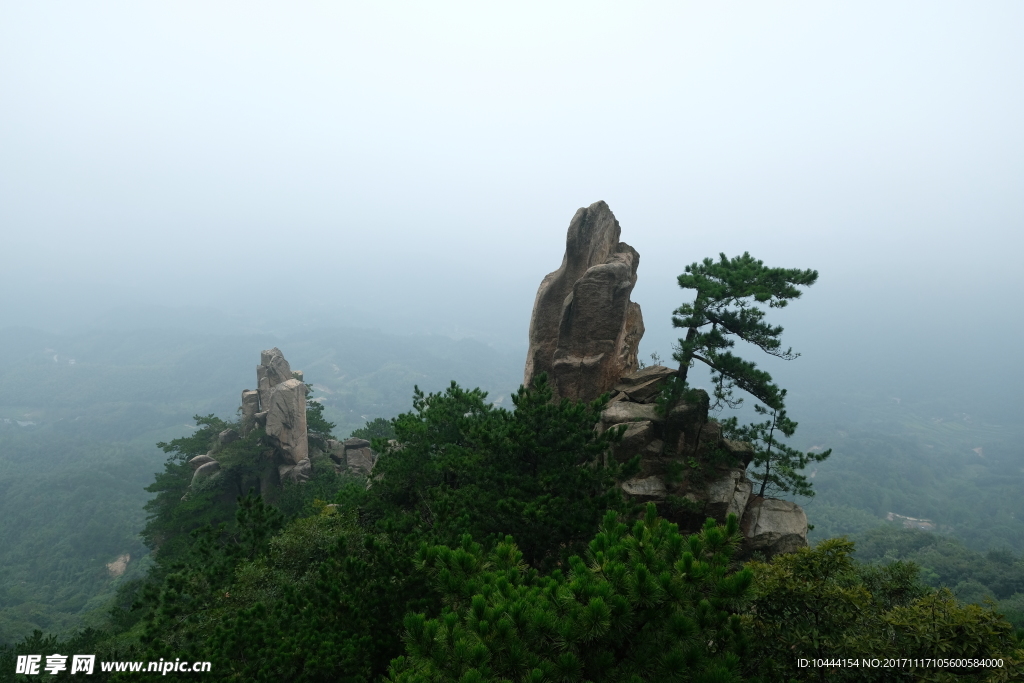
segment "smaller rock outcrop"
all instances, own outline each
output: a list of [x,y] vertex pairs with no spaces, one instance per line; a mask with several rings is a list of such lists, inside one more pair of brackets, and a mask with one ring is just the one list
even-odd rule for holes
[[261,405],[267,412],[265,426],[267,436],[272,445],[279,449],[282,459],[293,466],[308,458],[308,449],[306,415],[306,386],[296,379],[287,379],[271,387],[268,396],[268,404],[264,405],[261,398]]
[[242,432],[243,436],[248,434],[256,425],[256,414],[260,412],[260,406],[259,391],[253,390],[244,390],[241,396],[241,418]]
[[212,460],[201,465],[195,470],[195,471],[191,480],[191,485],[195,485],[195,484],[211,477],[220,471],[220,464],[216,460]]
[[204,465],[211,462],[215,462],[215,460],[210,453],[195,456],[188,461],[188,464],[195,470]]
[[636,403],[624,400],[620,400],[609,404],[607,408],[601,413],[601,424],[606,425],[614,425],[639,422],[663,423],[666,418],[658,414],[655,405]]
[[614,386],[609,404],[602,413],[597,430],[624,429],[620,442],[612,447],[609,456],[622,464],[639,456],[640,470],[635,476],[621,483],[623,494],[638,502],[655,502],[663,516],[680,525],[681,530],[690,533],[698,531],[709,516],[723,524],[730,513],[740,518],[744,541],[741,553],[746,556],[758,551],[769,557],[807,545],[807,519],[801,508],[792,502],[752,496],[753,484],[745,474],[754,454],[752,444],[724,439],[719,423],[709,419],[707,395],[700,393],[674,405],[665,415],[659,412],[655,403],[666,382],[677,373],[667,367],[656,365],[622,377]]
[[345,472],[359,476],[369,476],[377,460],[377,454],[371,450],[371,443],[367,440],[356,438],[352,438],[342,441],[332,440],[328,441],[329,455],[339,473]]
[[612,390],[617,399],[644,404],[654,402],[661,391],[665,380],[676,375],[676,371],[665,366],[653,365],[621,378]]
[[[293,379],[293,374],[289,364],[279,349],[275,347],[261,352],[261,362],[257,369],[257,382],[261,389],[265,379],[271,388],[287,380]],[[261,395],[261,402],[267,397]]]
[[269,464],[273,469],[262,478],[272,478],[274,468],[279,483],[292,482],[302,483],[308,480],[312,472],[309,454],[306,414],[306,402],[307,390],[301,371],[294,371],[277,347],[261,352],[261,361],[256,370],[258,389],[242,391],[242,401],[243,431],[249,432],[256,426],[264,427],[267,443],[271,448],[266,454]]
[[287,482],[303,483],[309,479],[312,473],[311,461],[307,458],[302,460],[295,464],[286,463],[278,466],[278,471],[279,479],[282,483]]
[[260,494],[273,496],[279,485],[285,482],[305,482],[311,475],[306,418],[306,389],[301,371],[293,371],[279,348],[274,348],[261,352],[261,361],[256,370],[258,390],[245,390],[241,393],[240,426],[238,430],[231,428],[220,431],[211,452],[191,459],[189,463],[195,471],[192,480],[193,484],[210,478],[222,469],[216,457],[221,450],[250,435],[254,429],[262,428],[266,431],[260,458],[262,470],[248,485],[259,485]]
[[193,473],[190,483],[190,487],[212,477],[220,471],[220,463],[213,457],[212,452],[210,453],[195,456],[188,461],[189,466],[193,469]]
[[241,437],[236,430],[228,428],[219,433],[218,438],[218,444],[222,446],[227,445],[236,441]]
[[310,451],[306,415],[307,389],[302,371],[293,370],[278,347],[261,352],[261,361],[256,370],[258,389],[241,392],[240,427],[226,429],[219,433],[210,453],[192,458],[189,462],[194,471],[192,482],[197,483],[211,478],[222,470],[217,458],[219,453],[241,439],[250,437],[255,429],[264,429],[264,435],[256,446],[259,472],[252,474],[249,481],[241,483],[241,487],[258,486],[261,495],[272,498],[276,497],[282,484],[307,482],[312,475],[315,460],[331,459],[336,471],[369,476],[378,456],[370,449],[370,442],[362,439],[328,440],[325,451],[315,447]]
[[627,462],[637,455],[646,455],[648,459],[659,456],[663,450],[663,443],[657,438],[658,432],[653,420],[645,420],[641,421],[629,421],[620,442],[612,447],[612,454],[617,461],[623,463]]
[[760,552],[769,557],[782,553],[790,553],[808,545],[807,538],[808,521],[805,513],[797,504],[788,501],[756,496],[750,500],[742,517],[741,526],[745,540],[745,552]]
[[277,347],[261,352],[261,362],[256,369],[258,391],[247,390],[242,392],[242,433],[247,434],[258,425],[264,427],[269,441],[279,450],[282,462],[293,466],[308,458],[306,414],[306,388],[300,371],[294,371]]

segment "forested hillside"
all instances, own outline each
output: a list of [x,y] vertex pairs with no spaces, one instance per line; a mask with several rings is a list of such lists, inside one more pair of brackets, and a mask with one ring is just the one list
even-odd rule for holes
[[[583,510],[567,493],[599,490],[552,482],[548,493],[527,487],[481,465],[471,451],[452,451],[479,472],[480,483],[462,480],[457,497],[443,485],[446,474],[417,472],[411,460],[395,460],[395,480],[441,483],[424,503],[436,515],[456,515],[448,525],[435,518],[429,540],[418,530],[416,492],[379,485],[371,494],[354,482],[322,476],[279,501],[283,515],[254,502],[210,508],[194,522],[227,522],[228,530],[155,564],[139,534],[146,523],[147,490],[167,457],[155,446],[195,432],[193,415],[211,413],[232,422],[241,389],[254,386],[252,371],[262,346],[284,345],[342,438],[376,418],[388,418],[413,408],[412,384],[438,391],[453,377],[488,390],[487,400],[465,395],[467,417],[476,411],[485,422],[499,418],[520,378],[521,361],[478,343],[437,337],[403,338],[362,330],[325,330],[294,337],[144,331],[63,335],[5,329],[3,343],[11,351],[0,364],[0,487],[3,583],[0,592],[0,635],[20,652],[43,646],[39,640],[22,641],[35,629],[66,638],[84,625],[99,629],[66,642],[124,656],[160,656],[210,634],[198,623],[176,636],[164,630],[156,611],[176,571],[238,598],[216,610],[230,624],[231,615],[276,614],[259,634],[226,631],[192,654],[228,665],[231,638],[270,638],[274,628],[297,629],[294,648],[316,647],[323,630],[304,633],[295,613],[328,599],[316,592],[340,590],[368,597],[350,616],[371,632],[391,631],[396,636],[364,655],[352,625],[339,624],[337,652],[293,675],[314,680],[341,666],[383,674],[401,652],[405,611],[438,609],[452,588],[413,571],[421,541],[458,548],[462,542],[456,530],[477,527],[479,540],[496,542],[509,532],[524,560],[541,572],[551,568],[539,539],[550,539],[551,516],[564,520],[562,547],[586,554],[586,535],[599,533],[600,510],[622,504],[598,496],[584,520],[557,510]],[[1019,425],[965,414],[956,396],[920,401],[853,392],[808,402],[796,384],[794,412],[802,412],[798,445],[834,448],[832,457],[808,471],[817,496],[801,500],[813,525],[812,542],[850,533],[856,549],[826,544],[804,559],[814,566],[831,562],[870,592],[900,593],[880,601],[876,619],[896,618],[886,610],[923,608],[919,600],[945,600],[951,628],[983,627],[986,612],[970,612],[965,605],[992,599],[1015,627],[1024,627],[1024,575],[1019,532]],[[452,416],[439,397],[404,420],[408,442],[422,423]],[[415,680],[429,656],[410,650],[392,674],[395,680]],[[885,519],[889,512],[930,521],[934,530],[913,532]],[[255,677],[287,666],[270,656],[237,669]],[[755,650],[738,635],[727,647],[755,662],[775,655]],[[835,633],[870,648],[868,621]],[[523,590],[562,578],[529,573],[520,579]],[[783,581],[771,564],[752,569],[760,582]],[[520,490],[506,501],[491,501],[479,491]],[[400,574],[410,583],[400,590],[378,584]],[[179,515],[150,517],[151,532]],[[766,599],[752,587],[736,604]],[[325,575],[348,576],[335,589],[322,582]],[[310,586],[311,594],[288,592],[286,585]],[[438,427],[434,440],[454,437],[447,427]],[[911,561],[918,569],[889,567],[892,561]],[[166,490],[172,502],[182,497],[172,482]],[[337,544],[368,551],[337,554]],[[825,601],[828,587],[816,584],[812,591]],[[690,653],[711,668],[715,657]],[[358,621],[378,612],[381,624]],[[928,591],[948,587],[955,598]],[[481,438],[481,428],[458,426]]]
[[863,531],[885,519],[891,514],[928,521],[927,528],[958,538],[970,548],[983,552],[1004,547],[1024,554],[1024,499],[1018,493],[1024,489],[1024,421],[1004,409],[1002,415],[992,415],[978,401],[966,400],[955,387],[929,396],[896,396],[878,391],[858,393],[853,387],[849,394],[815,392],[816,401],[800,399],[795,409],[806,415],[801,421],[800,443],[807,448],[823,444],[835,449],[832,458],[814,468],[813,479],[818,495],[803,503],[814,526],[813,539]]
[[[950,591],[930,588],[912,563],[861,564],[851,559],[852,543],[837,539],[766,561],[736,562],[739,537],[736,516],[686,537],[659,516],[653,504],[643,508],[623,498],[614,485],[620,466],[602,457],[621,432],[592,430],[603,403],[553,402],[545,380],[513,396],[514,411],[493,406],[480,391],[452,385],[443,393],[415,395],[413,409],[391,422],[396,441],[375,440],[382,457],[371,481],[319,467],[308,483],[285,486],[278,508],[251,494],[235,499],[222,488],[259,456],[260,429],[226,446],[218,435],[230,422],[201,418],[196,433],[166,443],[167,462],[150,490],[156,493],[145,535],[156,554],[145,579],[124,583],[103,627],[59,640],[36,635],[0,653],[0,667],[10,670],[17,656],[45,651],[96,652],[99,660],[210,661],[212,680],[396,682],[519,680],[741,681],[817,680],[817,673],[798,664],[801,658],[947,657],[996,662],[945,667],[958,680],[1019,680],[1024,651],[1010,624],[990,608],[961,604]],[[916,681],[927,666],[834,669],[835,680]],[[197,486],[187,459],[217,450],[228,474]],[[885,559],[885,537],[874,537],[873,559]],[[166,680],[188,680],[193,674],[170,671]]]
[[[142,573],[148,551],[138,537],[145,523],[146,490],[165,458],[155,444],[192,432],[194,415],[213,413],[232,420],[243,389],[252,388],[260,350],[277,344],[286,346],[298,369],[306,369],[317,397],[342,436],[378,417],[390,418],[411,406],[411,388],[415,383],[429,390],[441,389],[453,378],[486,388],[498,402],[519,384],[521,359],[511,359],[478,342],[440,337],[404,337],[357,329],[320,330],[292,338],[263,334],[213,334],[187,329],[123,329],[62,334],[11,328],[0,330],[0,509],[0,642],[15,642],[36,629],[60,634],[102,618],[118,584]],[[130,558],[121,577],[106,567],[126,555]]]

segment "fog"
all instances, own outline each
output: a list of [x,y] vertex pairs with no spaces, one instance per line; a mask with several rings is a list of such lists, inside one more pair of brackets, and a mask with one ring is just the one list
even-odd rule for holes
[[[787,308],[767,314],[801,358],[787,363],[738,344],[737,354],[772,372],[800,429],[788,443],[803,452],[834,452],[803,470],[816,496],[793,493],[808,516],[810,542],[912,522],[965,545],[955,552],[889,556],[919,562],[932,586],[948,583],[964,603],[991,598],[1024,630],[1024,376],[1024,267],[1024,4],[1019,2],[773,3],[27,2],[0,0],[0,652],[38,630],[57,635],[103,625],[136,579],[154,581],[143,527],[168,522],[171,508],[143,506],[170,491],[161,470],[190,481],[175,452],[156,447],[192,433],[208,414],[232,423],[241,390],[254,386],[260,350],[278,346],[311,386],[312,411],[337,439],[369,434],[368,423],[413,409],[413,387],[436,393],[456,382],[483,390],[497,409],[511,408],[522,375],[531,311],[540,280],[561,264],[568,224],[578,208],[606,200],[641,259],[632,298],[642,306],[646,330],[639,357],[673,363],[672,311],[690,297],[675,282],[688,263],[749,252],[770,266],[818,270],[820,280]],[[319,459],[329,483],[303,488],[303,495],[348,501],[329,461]],[[687,379],[707,388],[707,373],[698,367]],[[120,658],[134,635],[114,636]],[[769,466],[754,464],[746,472],[756,481]],[[748,399],[739,422],[755,417]]]
[[1020,309],[1024,168],[1023,9],[1019,3],[858,3],[854,6],[788,3],[744,7],[695,3],[521,3],[483,6],[478,3],[3,3],[0,24],[0,325],[60,330],[201,318],[204,329],[235,325],[278,329],[341,325],[476,338],[500,348],[525,351],[529,315],[538,282],[560,263],[567,224],[577,208],[605,199],[622,224],[622,238],[642,254],[635,299],[643,307],[647,329],[641,352],[671,355],[671,312],[686,296],[674,283],[685,265],[709,256],[750,252],[770,265],[818,269],[821,281],[780,317],[807,382],[888,382],[895,387],[956,386],[980,396],[1000,386],[1000,405],[1021,394]]

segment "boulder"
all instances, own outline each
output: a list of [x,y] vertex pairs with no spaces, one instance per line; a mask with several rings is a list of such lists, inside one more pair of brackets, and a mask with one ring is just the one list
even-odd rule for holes
[[753,484],[745,478],[738,482],[736,488],[733,498],[725,514],[735,514],[741,521],[752,492]]
[[[266,412],[270,402],[271,386],[269,378],[266,375],[266,370],[265,366],[257,366],[258,381],[257,385],[261,412]],[[261,370],[263,371],[260,377]]]
[[196,469],[191,480],[191,485],[195,485],[195,484],[211,477],[215,474],[220,471],[220,464],[214,460],[214,461],[204,463]]
[[680,402],[675,405],[664,419],[665,424],[663,438],[673,452],[682,455],[694,455],[686,448],[693,445],[699,432],[703,432],[703,425],[708,422],[707,404],[702,404],[698,402],[690,403]]
[[665,420],[658,415],[653,404],[639,404],[626,401],[609,404],[601,414],[601,422],[607,425],[647,421],[659,423]]
[[310,478],[312,470],[310,460],[304,459],[295,464],[283,464],[278,467],[279,480],[283,483],[285,482],[304,483]]
[[710,482],[705,489],[706,500],[704,513],[706,517],[711,517],[720,523],[725,523],[728,514],[732,513],[741,518],[752,487],[749,481],[746,481],[744,470],[740,469],[729,469],[723,473],[721,477]]
[[346,472],[363,476],[370,474],[377,460],[377,454],[370,449],[370,441],[363,439],[351,438],[341,442],[332,439],[327,442],[329,456],[335,465],[335,470],[339,473]]
[[204,465],[211,462],[215,462],[215,459],[209,454],[199,455],[195,456],[188,461],[188,464],[195,470]]
[[350,473],[360,475],[370,475],[376,460],[375,453],[367,446],[355,448],[346,447],[345,452],[345,467]]
[[626,495],[638,502],[645,502],[649,501],[660,502],[664,500],[667,492],[664,481],[658,476],[648,476],[646,477],[637,477],[622,483],[621,488]]
[[706,419],[707,415],[707,410],[701,410],[701,405],[694,403],[679,402],[669,411],[667,419],[671,423],[683,423]]
[[[271,387],[275,386],[290,379],[294,379],[292,371],[288,362],[284,357],[282,352],[275,347],[271,349],[261,352],[261,366],[265,368],[265,375],[268,379]],[[257,369],[258,379],[261,371]]]
[[295,379],[288,379],[272,387],[270,393],[266,421],[266,432],[269,440],[279,450],[283,464],[295,465],[308,458],[306,414],[306,392],[304,384]]
[[333,439],[326,441],[327,453],[330,458],[335,464],[340,465],[344,464],[344,452],[345,448],[343,443]]
[[660,477],[667,477],[678,460],[672,457],[664,457],[659,453],[654,452],[653,445],[647,448],[641,455],[640,470],[637,476],[643,478],[656,475]]
[[284,382],[295,378],[288,362],[277,347],[261,352],[261,363],[257,367],[257,385],[259,398],[260,410],[267,411],[269,407],[271,392],[274,387]]
[[637,349],[644,330],[640,307],[628,298],[635,284],[639,256],[633,248],[619,241],[620,226],[605,202],[598,202],[576,212],[567,231],[566,249],[561,266],[543,279],[536,297],[530,327],[530,342],[523,382],[529,387],[538,374],[547,373],[556,398],[567,398],[590,401],[612,388],[622,376],[637,370]]
[[299,370],[295,371],[292,371],[292,378],[296,379],[303,383],[304,380],[304,375],[303,371],[297,371]]
[[645,383],[621,393],[629,397],[629,400],[641,403],[654,403],[662,390],[664,383],[664,379],[652,379]]
[[662,381],[677,374],[677,371],[662,365],[654,365],[646,367],[635,372],[620,378],[614,389],[618,391],[629,391],[642,385],[646,385],[652,381]]
[[754,453],[754,448],[751,443],[743,441],[738,441],[722,438],[722,446],[731,453],[738,463],[741,463],[744,469],[748,466],[753,459]]
[[564,301],[551,373],[558,396],[590,401],[612,388],[622,374],[637,367],[637,348],[644,330],[638,304],[630,301],[629,296],[635,283],[639,254],[627,245],[623,245],[624,251],[611,255],[606,263],[591,267],[574,285],[572,291]]
[[744,540],[744,553],[761,552],[768,558],[781,553],[793,552],[802,547],[807,547],[807,518],[802,508],[793,502],[755,496],[748,501],[741,523]]
[[712,419],[702,423],[698,422],[689,428],[684,428],[679,434],[676,446],[676,453],[681,456],[706,456],[722,446],[721,425]]
[[226,429],[218,434],[218,444],[224,446],[237,441],[240,437],[237,431],[233,429]]
[[664,453],[664,442],[660,439],[655,439],[648,443],[647,445],[641,453],[642,457],[649,458],[661,457]]
[[652,403],[658,396],[668,378],[676,375],[677,371],[661,365],[655,365],[647,367],[620,379],[613,389],[617,396],[624,396],[627,400],[640,403]]
[[255,416],[259,411],[259,392],[252,390],[246,390],[242,392],[241,399],[242,424],[243,434],[247,434],[251,430],[255,423]]
[[612,447],[613,454],[615,459],[620,462],[625,462],[637,455],[643,453],[648,446],[656,440],[656,435],[653,421],[627,423],[627,427],[620,442]]

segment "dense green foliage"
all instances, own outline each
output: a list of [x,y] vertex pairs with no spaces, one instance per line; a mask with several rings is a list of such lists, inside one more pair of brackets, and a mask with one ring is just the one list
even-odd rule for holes
[[359,438],[367,440],[380,439],[393,439],[396,435],[394,424],[391,420],[387,420],[383,418],[377,418],[367,422],[365,426],[351,431],[350,438]]
[[335,508],[322,507],[320,514],[295,520],[279,534],[280,515],[257,498],[242,498],[234,531],[207,529],[200,533],[191,551],[142,603],[148,612],[140,639],[142,655],[149,659],[176,656],[212,661],[220,678],[259,681],[296,680],[370,682],[400,647],[396,626],[407,610],[430,603],[421,578],[412,572],[411,549],[394,544],[385,537],[365,534],[356,524],[352,514],[339,514]]
[[[218,443],[217,433],[233,425],[213,416],[196,416],[196,432],[160,445],[170,455],[164,472],[157,476],[145,535],[154,550],[154,565],[143,585],[136,587],[137,606],[131,619],[133,657],[152,660],[172,656],[213,662],[222,675],[247,680],[337,680],[339,670],[351,681],[369,681],[385,671],[387,663],[401,652],[401,623],[408,610],[437,612],[441,603],[412,565],[418,543],[455,543],[465,532],[489,545],[510,532],[520,534],[532,560],[543,566],[559,563],[592,536],[605,509],[623,506],[612,485],[618,466],[605,467],[602,456],[619,432],[595,433],[592,427],[601,404],[554,403],[544,380],[514,396],[515,412],[491,406],[481,390],[466,391],[453,384],[444,394],[415,394],[413,411],[393,421],[402,448],[386,447],[371,487],[344,475],[324,474],[328,484],[286,485],[284,497],[291,494],[292,521],[258,497],[238,495],[238,489],[258,476],[260,430],[227,445]],[[221,472],[198,487],[189,485],[191,470],[185,461],[213,449],[222,466]],[[96,646],[102,652],[123,642],[123,632]],[[329,506],[313,498],[325,491],[338,502]]]
[[[17,641],[38,629],[53,633],[67,633],[86,624],[99,625],[119,585],[145,572],[147,549],[137,534],[144,523],[145,486],[152,481],[153,463],[160,452],[151,444],[160,434],[150,434],[150,443],[126,442],[105,443],[96,438],[80,438],[70,424],[18,426],[0,423],[0,644]],[[106,567],[124,556],[130,557],[120,577]]]
[[[959,603],[950,591],[926,589],[917,582],[917,567],[897,561],[882,567],[859,565],[851,559],[853,543],[835,538],[811,548],[778,557],[770,564],[755,562],[749,565],[754,574],[755,594],[749,615],[751,653],[744,666],[751,677],[767,681],[818,681],[827,675],[828,680],[871,681],[912,681],[1019,680],[1024,668],[1024,650],[1014,638],[1011,625],[990,609]],[[919,666],[889,667],[846,666],[833,668],[801,667],[800,660],[883,660],[887,658],[1004,659],[1004,668]]]
[[[357,424],[383,454],[370,482],[335,474],[326,457],[317,460],[310,483],[285,487],[275,501],[247,493],[259,484],[259,430],[232,444],[216,444],[216,434],[233,423],[201,409],[194,430],[170,423],[149,438],[165,447],[167,462],[153,482],[153,449],[134,443],[92,453],[64,422],[0,426],[0,437],[19,450],[0,462],[0,503],[28,532],[3,531],[4,574],[3,598],[23,601],[1,611],[15,639],[40,620],[15,621],[33,590],[37,612],[49,609],[50,586],[68,586],[69,609],[51,631],[64,630],[87,609],[96,628],[60,637],[39,633],[0,651],[0,671],[11,672],[16,653],[92,652],[102,659],[188,658],[213,661],[211,680],[380,681],[398,656],[390,675],[408,678],[443,670],[467,672],[473,655],[494,673],[508,670],[512,650],[531,660],[529,676],[594,669],[607,679],[669,680],[679,658],[721,680],[817,680],[819,671],[786,670],[800,652],[919,655],[923,652],[996,654],[1020,666],[1009,626],[985,606],[964,605],[991,595],[1008,618],[1018,623],[1020,560],[1014,552],[983,547],[981,554],[937,535],[888,530],[857,537],[859,564],[841,541],[744,569],[713,548],[728,531],[707,529],[696,544],[650,516],[640,521],[609,484],[624,473],[603,465],[603,454],[615,432],[598,435],[592,429],[599,406],[549,402],[544,383],[514,396],[515,411],[498,408],[482,392],[453,385],[439,393],[416,392],[411,410],[393,420],[341,420],[320,383],[308,416],[312,442]],[[984,441],[984,456],[972,451],[981,427],[894,421],[901,429],[857,431],[843,424],[812,428],[808,445],[838,439],[837,451],[857,464],[831,459],[810,474],[822,500],[819,529],[862,530],[890,511],[935,518],[940,530],[997,540],[1012,535],[1016,500],[1009,494],[984,503],[1007,520],[987,525],[983,511],[957,498],[954,475],[965,472],[964,487],[1014,486],[1013,438]],[[129,515],[128,488],[152,482],[146,538],[153,556],[116,579],[104,570],[142,525],[141,504]],[[225,466],[222,475],[190,490],[191,469],[183,461],[213,448]],[[543,625],[554,614],[562,631],[551,637],[500,616],[517,605]],[[69,560],[54,574],[39,544],[58,543]],[[36,515],[81,533],[49,531],[38,541]],[[456,640],[436,640],[429,652],[422,634],[434,627]],[[87,419],[98,444],[108,431]],[[99,487],[90,499],[74,478]],[[943,680],[941,671],[919,672],[921,680]],[[597,597],[609,608],[608,627],[601,619]],[[41,471],[36,479],[25,477],[28,461]],[[1006,670],[988,672],[990,680],[1005,680]],[[984,679],[981,672],[960,672],[969,680]],[[47,581],[31,586],[35,568]],[[678,566],[689,551],[694,564]],[[672,628],[692,637],[676,640]]]
[[407,655],[393,661],[389,679],[397,683],[469,682],[499,680],[540,682],[547,681],[739,681],[738,668],[746,647],[737,610],[750,588],[752,576],[748,570],[731,571],[730,559],[740,540],[735,515],[724,528],[710,521],[700,533],[687,538],[679,534],[676,526],[658,518],[654,504],[649,505],[644,518],[627,527],[613,511],[607,514],[584,559],[573,555],[565,567],[544,575],[529,567],[510,536],[488,554],[467,535],[458,548],[423,546],[416,562],[443,596],[444,612],[434,620],[412,613],[405,619]]
[[[604,467],[601,455],[618,433],[591,429],[600,404],[551,403],[549,388],[542,382],[514,396],[515,412],[492,407],[482,392],[453,386],[443,393],[415,395],[414,410],[393,421],[401,448],[388,447],[370,485],[345,476],[326,476],[322,485],[293,485],[289,490],[298,502],[287,515],[254,494],[231,498],[245,470],[246,439],[222,446],[218,456],[236,460],[206,489],[179,496],[181,461],[212,446],[225,421],[199,415],[194,434],[162,444],[170,455],[165,473],[158,477],[148,536],[155,544],[154,564],[144,581],[126,585],[112,608],[109,626],[59,642],[39,634],[0,654],[0,665],[9,666],[16,654],[66,650],[95,652],[100,660],[178,658],[213,662],[212,680],[372,682],[387,674],[395,681],[517,680],[548,681],[778,680],[810,674],[793,668],[794,654],[914,656],[921,641],[930,653],[994,655],[1016,664],[1011,627],[988,608],[961,605],[950,595],[919,584],[913,564],[897,564],[877,569],[852,562],[849,543],[840,541],[745,569],[731,561],[738,529],[735,518],[723,529],[709,522],[700,534],[685,538],[650,507],[641,520],[609,491],[614,469]],[[336,503],[328,504],[314,496],[328,489]],[[192,674],[170,674],[166,680],[191,680]],[[205,497],[203,511],[190,507]]]
[[932,532],[886,525],[858,534],[853,538],[857,545],[856,557],[859,561],[872,564],[882,564],[897,561],[911,562],[920,569],[920,581],[929,586],[950,588],[961,602],[983,604],[987,600],[997,601],[999,610],[1018,628],[1024,629],[1024,558],[1007,549],[994,549],[984,553],[973,551],[954,538]]
[[613,482],[621,471],[617,463],[604,463],[604,454],[621,432],[612,429],[600,435],[593,430],[602,402],[589,405],[565,400],[554,403],[545,377],[540,377],[533,388],[520,390],[513,398],[515,411],[493,407],[480,390],[465,391],[453,383],[443,394],[426,395],[416,390],[413,412],[400,415],[394,422],[398,446],[377,441],[382,450],[370,495],[362,506],[364,515],[382,525],[454,543],[467,531],[477,540],[500,540],[509,534],[520,540],[520,548],[530,563],[545,567],[583,549],[605,510],[622,506]]

